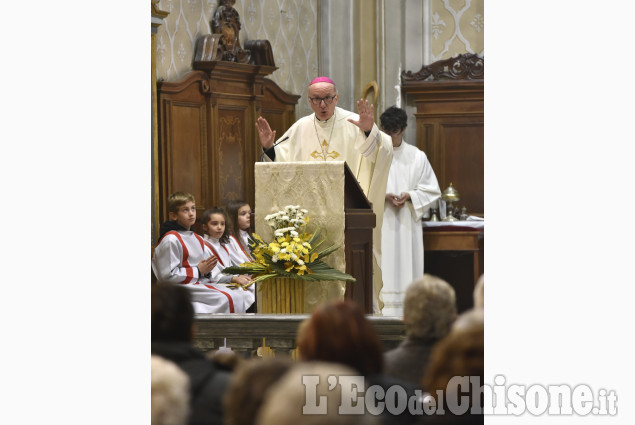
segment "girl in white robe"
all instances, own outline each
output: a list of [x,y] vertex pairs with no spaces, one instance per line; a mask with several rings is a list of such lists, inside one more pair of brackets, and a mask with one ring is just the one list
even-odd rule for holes
[[248,244],[248,239],[251,235],[251,207],[246,201],[240,200],[227,202],[227,220],[226,225],[229,235],[231,248],[230,253],[234,255],[236,260],[241,263],[253,261]]
[[224,268],[232,266],[237,266],[247,261],[244,256],[239,255],[239,248],[231,243],[236,243],[230,237],[226,225],[226,212],[221,208],[215,207],[204,212],[203,217],[203,229],[205,233],[203,237],[210,249],[216,253],[218,259],[218,263],[212,272],[213,278],[219,282],[228,284],[232,283],[236,285],[244,287],[245,291],[251,293],[255,297],[255,285],[251,284],[251,277],[247,275],[229,275],[221,272]]

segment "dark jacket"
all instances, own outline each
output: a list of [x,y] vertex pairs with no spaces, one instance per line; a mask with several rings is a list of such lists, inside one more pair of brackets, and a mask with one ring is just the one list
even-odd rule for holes
[[231,373],[219,369],[209,360],[203,354],[200,350],[188,343],[171,341],[165,342],[153,341],[151,345],[151,351],[153,355],[158,355],[175,363],[187,374],[190,380],[191,413],[188,425],[223,425],[223,418],[222,399],[226,391],[231,377]]
[[384,368],[385,374],[408,382],[421,389],[424,372],[429,360],[431,350],[438,339],[416,339],[407,337],[399,346],[384,353]]

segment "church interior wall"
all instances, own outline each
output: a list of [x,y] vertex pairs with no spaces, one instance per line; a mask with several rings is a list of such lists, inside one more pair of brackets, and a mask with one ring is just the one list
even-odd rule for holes
[[[237,0],[233,7],[238,11],[241,20],[240,41],[243,47],[247,40],[267,39],[271,44],[277,69],[269,78],[287,92],[302,95],[305,99],[308,82],[318,73],[318,0]],[[187,72],[191,71],[196,43],[200,36],[211,34],[210,21],[221,1],[218,0],[159,0],[159,9],[170,13],[156,33],[156,76],[159,81],[179,81]],[[307,101],[298,103],[296,111],[298,117],[312,113]]]
[[[271,43],[277,68],[270,78],[286,91],[303,96],[296,109],[297,117],[311,114],[310,108],[305,100],[308,82],[317,75],[327,75],[337,82],[340,95],[339,106],[352,110],[366,85],[375,79],[379,88],[377,110],[381,111],[395,103],[405,107],[412,121],[406,134],[406,140],[414,140],[414,106],[407,104],[399,92],[400,72],[406,70],[417,71],[422,66],[463,53],[484,54],[483,20],[485,0],[237,0],[234,7],[241,16],[240,40],[267,39]],[[196,40],[202,35],[210,34],[210,21],[220,0],[158,0],[159,9],[169,12],[156,34],[156,76],[159,81],[178,81],[191,70]]]

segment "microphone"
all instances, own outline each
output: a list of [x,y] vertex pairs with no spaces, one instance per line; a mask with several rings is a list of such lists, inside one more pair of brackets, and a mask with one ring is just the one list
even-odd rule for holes
[[281,143],[289,139],[289,136],[287,136],[285,137],[279,141],[273,144],[272,147],[266,150],[263,149],[263,152],[260,159],[260,162],[262,162],[264,158],[265,152],[269,150],[274,148]]
[[288,136],[284,138],[278,142],[273,145],[272,148],[273,148],[283,142],[289,139],[289,136]]

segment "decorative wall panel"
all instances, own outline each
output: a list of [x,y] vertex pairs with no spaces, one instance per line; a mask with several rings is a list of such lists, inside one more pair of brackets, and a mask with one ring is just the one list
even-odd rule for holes
[[[318,73],[317,26],[317,0],[237,0],[233,7],[238,11],[241,21],[240,39],[243,46],[247,40],[267,39],[271,44],[277,69],[269,78],[278,84],[284,91],[305,96],[308,84]],[[219,4],[219,0],[159,0],[160,9],[171,12],[157,32],[157,79],[170,82],[180,80],[188,72],[192,70],[192,60],[198,38],[211,33],[210,21]],[[298,117],[310,114],[311,109],[305,100],[299,103],[296,111]]]
[[456,56],[463,53],[469,53],[484,54],[484,0],[431,0],[430,5],[429,39],[432,57],[431,62]]

